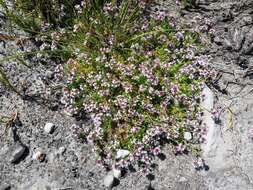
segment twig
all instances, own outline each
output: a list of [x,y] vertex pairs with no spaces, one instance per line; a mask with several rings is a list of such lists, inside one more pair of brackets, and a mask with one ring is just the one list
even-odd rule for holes
[[13,113],[12,114],[8,120],[7,122],[6,120],[6,122],[3,134],[0,136],[3,136],[6,132],[8,128],[12,127],[14,123],[15,123],[18,117],[18,112],[16,111]]
[[71,190],[75,188],[71,187],[67,187],[65,188],[58,188],[54,190]]

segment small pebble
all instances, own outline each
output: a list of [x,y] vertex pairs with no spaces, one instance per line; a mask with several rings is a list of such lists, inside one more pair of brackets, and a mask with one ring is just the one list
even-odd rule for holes
[[63,134],[59,133],[54,137],[54,141],[58,141],[62,139],[62,135]]
[[104,181],[104,185],[109,188],[111,188],[113,186],[114,182],[114,176],[110,174],[109,173],[106,177],[105,175]]
[[121,177],[121,170],[114,168],[113,167],[112,173],[113,171],[113,176],[118,179]]
[[1,190],[10,190],[11,189],[11,185],[7,184],[3,185],[3,186]]
[[66,150],[66,148],[64,147],[60,147],[58,151],[59,154],[63,154]]
[[67,116],[72,117],[74,115],[72,113],[65,111],[63,111],[63,115],[64,114]]
[[47,75],[45,76],[49,79],[52,79],[54,77],[54,73],[52,71],[48,70],[47,70],[45,74]]
[[43,162],[45,159],[46,155],[40,151],[38,151],[33,155],[33,159],[35,160],[39,160],[37,161]]
[[117,151],[116,159],[124,158],[130,154],[131,153],[127,150],[121,149]]
[[214,38],[214,42],[218,45],[222,45],[223,40],[219,37],[217,36]]
[[16,146],[12,154],[10,161],[11,163],[15,163],[15,162],[19,161],[19,160],[24,154],[26,149],[25,146],[18,144],[17,147]]
[[179,180],[179,182],[186,182],[188,180],[184,177],[180,177]]
[[44,126],[44,131],[49,134],[53,133],[55,125],[52,123],[46,123],[45,128]]
[[192,139],[192,136],[190,132],[185,132],[184,135],[184,139],[188,141]]

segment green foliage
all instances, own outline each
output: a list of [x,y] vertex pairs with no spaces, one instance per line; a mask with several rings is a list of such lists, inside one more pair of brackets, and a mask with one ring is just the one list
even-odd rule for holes
[[[84,109],[91,117],[93,124],[88,133],[81,131],[78,136],[82,140],[86,138],[93,142],[98,153],[101,157],[108,161],[105,155],[111,155],[113,159],[118,149],[128,149],[132,155],[140,151],[139,145],[143,145],[143,151],[149,151],[148,155],[155,155],[153,151],[160,147],[159,143],[165,133],[171,141],[178,145],[182,144],[187,145],[198,141],[199,136],[190,140],[184,140],[184,132],[189,131],[193,133],[193,129],[199,126],[193,126],[190,121],[200,119],[196,116],[200,110],[196,102],[199,97],[200,85],[204,79],[202,74],[207,68],[200,64],[196,64],[195,55],[188,56],[198,49],[200,44],[198,35],[194,32],[177,29],[169,25],[169,18],[165,15],[146,15],[145,8],[139,1],[131,0],[123,0],[120,7],[115,0],[107,1],[103,0],[85,1],[82,6],[77,6],[74,0],[61,2],[61,5],[54,0],[37,0],[17,0],[13,9],[8,9],[6,13],[13,23],[38,38],[42,37],[41,42],[56,44],[56,50],[44,50],[50,56],[65,60],[66,77],[69,81],[66,85],[67,90],[65,96],[69,98],[64,103],[67,111],[74,115]],[[62,4],[66,8],[65,15],[59,16]],[[185,6],[194,5],[195,1],[186,0]],[[50,29],[45,29],[45,22],[51,24]],[[138,162],[143,162],[141,157]]]
[[3,86],[4,85],[6,88],[11,90],[19,94],[19,92],[17,90],[11,83],[7,77],[4,71],[0,68],[0,84],[1,82]]

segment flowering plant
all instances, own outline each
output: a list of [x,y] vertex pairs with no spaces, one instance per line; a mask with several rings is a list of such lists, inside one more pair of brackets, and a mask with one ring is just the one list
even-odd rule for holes
[[[67,82],[61,102],[65,107],[65,111],[72,116],[84,111],[90,118],[92,125],[84,127],[73,126],[74,133],[78,138],[92,144],[98,156],[98,162],[107,168],[115,167],[126,168],[131,165],[136,164],[148,171],[151,167],[154,157],[161,154],[161,146],[166,142],[170,142],[174,145],[177,153],[193,150],[196,145],[204,140],[205,129],[201,128],[200,92],[204,81],[210,77],[211,73],[208,66],[208,58],[197,54],[201,48],[198,33],[188,30],[182,30],[181,26],[175,24],[165,11],[150,12],[147,8],[147,1],[141,0],[137,1],[131,0],[118,1],[114,0],[108,1],[96,0],[94,1],[83,1],[72,5],[74,11],[68,26],[60,23],[65,19],[48,19],[55,16],[44,16],[44,22],[57,26],[55,30],[44,38],[47,43],[41,44],[41,49],[45,49],[45,44],[51,42],[49,46],[53,54],[66,60],[65,71]],[[44,23],[44,29],[49,25]],[[57,51],[53,53],[55,49],[64,51]],[[65,18],[63,13],[61,18]]]
[[120,6],[110,3],[105,3],[98,13],[90,11],[88,18],[78,20],[71,33],[66,39],[69,43],[68,47],[73,53],[66,66],[69,74],[69,79],[63,100],[67,112],[74,115],[83,110],[90,116],[92,123],[91,127],[74,129],[78,137],[93,144],[97,153],[99,162],[107,167],[114,165],[121,167],[126,167],[134,163],[146,169],[152,164],[152,158],[161,153],[161,146],[166,140],[176,145],[176,152],[181,153],[187,150],[194,144],[203,140],[204,130],[200,128],[200,117],[201,111],[199,107],[201,85],[205,78],[209,78],[208,62],[204,56],[196,56],[200,45],[197,33],[181,30],[173,25],[165,12],[159,12],[148,16],[143,14],[145,7],[144,1],[124,1]]

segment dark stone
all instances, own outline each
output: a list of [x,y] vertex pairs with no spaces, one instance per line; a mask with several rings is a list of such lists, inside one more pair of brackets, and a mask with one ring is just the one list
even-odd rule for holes
[[11,190],[11,185],[7,184],[9,185],[5,185],[0,189],[3,190]]
[[18,164],[20,161],[24,160],[27,155],[29,154],[29,150],[28,149],[25,145],[21,144],[17,143],[19,144],[13,145],[15,146],[11,148],[13,149],[11,155],[11,156],[9,161],[14,164]]

